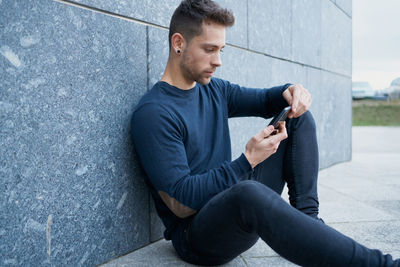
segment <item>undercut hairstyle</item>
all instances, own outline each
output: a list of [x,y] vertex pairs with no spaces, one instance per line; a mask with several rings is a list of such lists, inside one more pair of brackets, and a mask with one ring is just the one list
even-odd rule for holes
[[233,26],[235,19],[233,13],[225,8],[220,7],[218,4],[211,0],[183,0],[174,12],[174,13],[171,19],[169,30],[169,47],[171,50],[171,38],[173,34],[178,33],[182,34],[186,41],[189,43],[192,38],[202,34],[202,26],[203,22],[211,22],[223,25],[223,26],[228,27]]

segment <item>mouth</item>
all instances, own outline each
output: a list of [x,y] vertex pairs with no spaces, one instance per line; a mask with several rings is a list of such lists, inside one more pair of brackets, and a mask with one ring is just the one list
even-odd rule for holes
[[206,71],[205,73],[209,76],[211,77],[212,76],[214,72],[212,71]]

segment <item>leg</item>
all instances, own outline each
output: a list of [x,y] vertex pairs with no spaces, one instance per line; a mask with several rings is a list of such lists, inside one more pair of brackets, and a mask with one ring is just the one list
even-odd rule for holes
[[177,230],[172,234],[172,242],[177,252],[182,259],[193,264],[213,266],[227,263],[239,255],[253,246],[259,238],[257,232],[247,227],[246,223],[242,219],[245,214],[241,214],[241,210],[237,209],[235,204],[245,192],[241,192],[242,184],[254,181],[245,181],[245,182],[237,184],[213,197],[198,213],[186,220],[183,224],[179,225]]
[[286,259],[302,266],[400,266],[400,260],[393,261],[391,255],[382,255],[381,251],[368,249],[326,225],[320,223],[290,206],[277,194],[265,185],[255,181],[245,181],[231,187],[212,198],[200,211],[189,220],[187,226],[173,235],[173,243],[180,256],[185,260],[195,264],[208,265],[216,265],[228,262],[249,248],[261,237],[269,246]]
[[287,124],[288,138],[281,143],[277,152],[256,167],[254,173],[254,179],[268,186],[279,194],[281,194],[285,182],[287,182],[289,191],[289,199],[292,206],[312,217],[317,217],[319,205],[317,192],[318,164],[318,151],[315,122],[310,112],[307,112],[300,117],[295,119],[288,119]]

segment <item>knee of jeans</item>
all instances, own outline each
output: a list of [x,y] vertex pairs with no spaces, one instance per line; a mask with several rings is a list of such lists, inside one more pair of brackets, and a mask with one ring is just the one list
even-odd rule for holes
[[259,203],[274,194],[277,194],[266,186],[256,181],[251,180],[247,180],[239,183],[235,185],[231,188],[232,198],[233,203],[239,205],[243,205],[247,206],[255,203]]
[[289,120],[289,122],[292,121],[292,125],[296,128],[297,128],[301,125],[304,125],[313,130],[316,130],[316,126],[314,118],[311,112],[310,111],[306,111],[305,113],[300,116],[300,117]]

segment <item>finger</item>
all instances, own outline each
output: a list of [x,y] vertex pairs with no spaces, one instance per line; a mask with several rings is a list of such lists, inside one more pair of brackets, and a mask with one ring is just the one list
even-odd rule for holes
[[294,117],[296,113],[297,112],[295,112],[292,110],[291,110],[288,115],[288,118],[291,118],[289,119],[293,118],[294,118]]
[[294,114],[294,118],[296,118],[302,115],[307,109],[305,105],[304,106],[303,102],[299,101],[298,107],[296,113]]
[[296,114],[293,115],[293,118],[297,118],[304,114],[305,113],[305,109],[298,109],[298,113],[297,111]]
[[287,138],[288,137],[287,132],[286,126],[286,122],[282,122],[281,124],[280,122],[279,129],[278,137],[280,137],[280,141],[281,141]]
[[297,108],[297,110],[293,116],[295,118],[299,117],[307,111],[310,105],[311,101],[311,96],[305,88],[304,90],[300,96]]
[[286,124],[283,120],[283,122],[279,122],[279,126],[277,134],[276,134],[272,136],[268,138],[270,138],[272,142],[276,142],[278,143],[287,138],[287,133],[285,125]]
[[258,143],[259,142],[261,142],[264,138],[264,130],[261,131],[255,135],[253,136],[253,140]]
[[263,129],[264,136],[263,137],[265,138],[271,135],[272,131],[273,133],[275,129],[273,125],[271,125],[267,126],[267,127]]
[[295,114],[297,111],[298,106],[300,98],[300,91],[298,90],[293,90],[292,100],[291,109]]
[[299,107],[298,108],[299,104],[299,101],[297,97],[293,97],[291,108],[291,109],[288,115],[289,118],[294,118],[296,115],[298,111]]
[[283,93],[283,96],[285,100],[286,100],[289,105],[293,104],[292,103],[292,96],[290,90],[286,89]]
[[309,108],[311,104],[311,98],[309,94],[307,93],[308,94],[304,94],[303,99],[300,101],[299,102],[297,111],[294,115],[295,118],[299,117],[305,113]]
[[307,107],[305,106],[301,107],[303,108],[298,109],[298,113],[297,111],[296,114],[295,113],[294,118],[297,118],[301,116],[307,111]]
[[267,137],[274,131],[274,127],[271,125],[268,126],[260,131],[260,132],[255,135],[254,138],[259,142],[266,138]]

